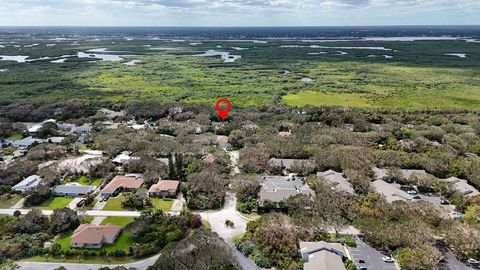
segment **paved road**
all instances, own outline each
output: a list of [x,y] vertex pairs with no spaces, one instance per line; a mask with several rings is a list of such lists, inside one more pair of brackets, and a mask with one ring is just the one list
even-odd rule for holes
[[[93,210],[89,210],[87,211],[79,211],[79,215],[98,217],[107,217],[111,216],[124,217],[139,217],[142,213],[138,211],[113,211]],[[27,214],[32,209],[0,209],[0,215],[13,215],[15,211],[20,211],[22,215]],[[43,214],[48,216],[53,214],[53,210],[41,210]]]
[[[246,232],[246,225],[248,221],[239,216],[236,211],[236,196],[232,193],[228,193],[225,199],[225,203],[222,209],[214,211],[199,212],[202,218],[210,223],[213,231],[217,233],[221,237],[227,241],[227,242],[231,240],[233,236]],[[225,226],[225,221],[230,219],[234,224],[234,228],[230,228]]]
[[239,153],[239,151],[227,151],[227,152],[230,156],[230,158],[232,170],[231,174],[233,175],[241,173],[238,167]]
[[443,254],[445,257],[443,261],[438,265],[438,269],[441,270],[473,270],[474,268],[468,266],[463,263],[456,258],[452,251],[448,250]]
[[375,249],[369,246],[358,237],[356,239],[357,243],[357,247],[353,248],[349,248],[350,253],[355,263],[360,259],[364,260],[369,270],[399,270],[394,263],[387,263],[383,262],[382,257],[386,256]]
[[155,263],[159,256],[159,254],[150,258],[143,260],[131,263],[118,265],[100,264],[85,264],[77,263],[79,264],[65,263],[50,263],[28,262],[20,262],[16,263],[20,266],[20,269],[25,270],[53,270],[63,265],[67,270],[97,270],[103,267],[109,267],[111,268],[117,266],[125,266],[126,268],[133,267],[139,270],[144,270]]

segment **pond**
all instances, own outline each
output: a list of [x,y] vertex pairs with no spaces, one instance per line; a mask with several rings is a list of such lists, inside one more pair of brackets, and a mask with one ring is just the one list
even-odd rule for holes
[[27,59],[29,56],[18,55],[14,56],[0,55],[0,60],[3,61],[15,61],[19,63],[22,63],[27,62]]
[[141,63],[141,60],[131,60],[131,61],[123,63],[124,64],[128,66],[133,66],[138,64]]
[[195,56],[204,57],[221,56],[225,63],[231,63],[236,61],[236,60],[241,58],[241,56],[239,55],[231,55],[229,54],[231,53],[227,52],[212,50],[207,50],[206,52],[199,54],[193,55]]
[[467,54],[463,53],[445,53],[446,56],[455,56],[461,58],[466,58],[467,56]]

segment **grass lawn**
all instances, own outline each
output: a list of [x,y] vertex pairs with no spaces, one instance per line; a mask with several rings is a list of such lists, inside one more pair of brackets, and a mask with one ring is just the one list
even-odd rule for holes
[[247,218],[247,219],[251,219],[255,220],[261,217],[262,216],[256,213],[253,213],[247,214],[239,212],[240,214],[241,215]]
[[124,198],[123,194],[118,196],[109,198],[103,209],[103,210],[110,211],[122,211],[127,210],[122,207],[122,202]]
[[127,226],[130,223],[134,221],[134,218],[132,217],[107,217],[102,221],[101,225],[112,224],[114,224],[123,227]]
[[165,211],[163,212],[168,212],[171,208],[174,202],[174,200],[168,200],[157,198],[151,198],[151,201],[155,209]]
[[73,200],[73,198],[65,197],[50,197],[48,200],[41,204],[37,206],[33,207],[34,208],[45,210],[52,210],[56,209],[63,208],[67,207],[69,203]]
[[21,198],[21,196],[16,194],[12,194],[9,199],[5,198],[0,198],[0,208],[9,208],[19,201]]
[[119,264],[130,263],[136,261],[133,257],[123,257],[119,258],[115,257],[99,257],[101,256],[85,258],[71,257],[66,258],[56,257],[48,257],[48,258],[41,256],[36,256],[25,259],[20,261],[27,262],[46,262],[69,263],[74,263],[97,264]]
[[14,141],[22,139],[22,134],[20,133],[15,133],[11,134],[8,138],[5,139],[8,140]]
[[208,221],[204,220],[201,221],[203,226],[209,229],[211,229],[211,225]]
[[85,176],[80,176],[78,177],[69,177],[67,181],[70,182],[77,182],[82,185],[91,185],[98,186],[102,184],[103,180],[102,178],[92,178]]
[[83,223],[89,224],[93,221],[94,217],[90,216],[83,216]]

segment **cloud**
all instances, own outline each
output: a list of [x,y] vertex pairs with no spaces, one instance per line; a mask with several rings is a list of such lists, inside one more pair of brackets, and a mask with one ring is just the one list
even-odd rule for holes
[[384,24],[480,24],[480,16],[474,16],[480,12],[480,0],[474,0],[14,0],[0,0],[0,25],[16,25],[20,24],[47,25],[323,25],[352,24],[357,25]]

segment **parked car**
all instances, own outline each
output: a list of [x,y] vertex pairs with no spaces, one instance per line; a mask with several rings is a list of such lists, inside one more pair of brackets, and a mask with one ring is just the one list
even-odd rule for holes
[[423,199],[418,195],[413,195],[415,196],[411,196],[411,199],[415,201],[418,201]]
[[472,258],[469,258],[467,261],[468,264],[476,264],[474,265],[480,264],[480,261],[476,260]]
[[393,258],[388,256],[384,256],[382,259],[383,261],[389,263],[393,263],[394,261],[394,259]]
[[450,215],[452,215],[452,218],[457,219],[461,219],[463,215],[461,215],[463,214],[458,212],[454,212]]
[[76,205],[77,207],[81,207],[85,205],[86,200],[84,199],[80,200]]
[[441,199],[440,202],[442,205],[448,205],[449,203],[450,202],[446,199]]
[[416,195],[417,193],[417,191],[415,190],[409,190],[407,193],[411,195]]

